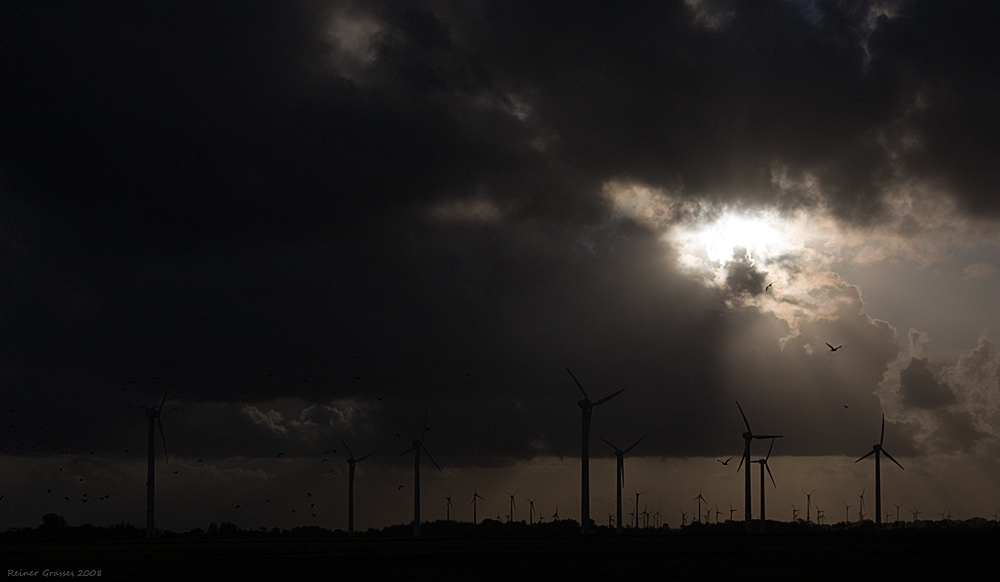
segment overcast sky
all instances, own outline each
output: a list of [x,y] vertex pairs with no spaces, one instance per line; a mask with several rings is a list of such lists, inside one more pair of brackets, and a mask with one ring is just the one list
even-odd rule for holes
[[580,395],[569,368],[595,400],[622,388],[626,392],[595,409],[592,433],[592,516],[602,523],[614,489],[613,454],[597,437],[625,446],[646,435],[626,460],[626,482],[663,501],[664,520],[674,526],[700,487],[722,509],[742,505],[742,475],[714,461],[743,453],[738,399],[756,431],[784,434],[772,453],[778,519],[815,487],[830,520],[874,483],[871,459],[854,464],[878,439],[881,414],[886,416],[885,447],[906,469],[883,463],[884,506],[991,518],[1000,503],[1000,352],[994,340],[1000,328],[1000,100],[996,37],[1000,7],[989,3],[910,1],[687,0],[576,5],[570,9],[534,2],[90,2],[53,6],[8,0],[0,9],[0,348],[0,414],[0,526],[35,526],[51,510],[76,523],[144,522],[146,418],[137,406],[163,406],[169,465],[157,466],[158,525],[181,530],[230,519],[240,525],[346,527],[346,441],[357,456],[375,453],[357,468],[359,528],[405,523],[412,514],[412,456],[400,456],[427,423],[426,445],[443,472],[425,464],[426,519],[444,518],[444,495],[453,495],[462,520],[474,489],[487,495],[479,517],[509,508],[504,490],[538,498],[539,512],[579,519]]

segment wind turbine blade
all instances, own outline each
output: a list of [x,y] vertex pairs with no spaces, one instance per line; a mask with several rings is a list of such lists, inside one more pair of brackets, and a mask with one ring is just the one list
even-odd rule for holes
[[898,466],[902,469],[904,469],[885,449],[882,449],[882,454],[883,454]]
[[422,440],[426,435],[427,429],[428,431],[427,425],[428,409],[426,405],[425,407],[425,415],[423,425],[423,429],[421,439]]
[[604,403],[616,396],[622,393],[626,389],[622,389],[606,397],[595,402],[593,402],[593,406],[596,406]]
[[404,455],[412,451],[417,447],[415,446],[416,445],[412,446],[408,449],[401,453],[400,456]]
[[881,446],[884,440],[884,429],[885,421],[884,414],[883,412],[882,418],[881,431],[879,445]]
[[871,451],[862,457],[857,460],[856,463],[873,454],[877,451],[873,447],[872,451]]
[[585,398],[589,400],[589,397],[586,392],[582,385],[578,380],[567,367],[566,369],[568,373],[569,373],[580,390],[583,394]]
[[745,423],[747,430],[747,432],[752,432],[748,421],[741,407],[738,402],[737,400],[736,403],[740,411],[742,417]]
[[626,453],[636,446],[640,442],[644,439],[644,434],[643,436],[630,446],[622,452]]
[[746,451],[742,457],[741,455],[741,459],[737,472],[739,473],[741,469],[743,463],[746,458]]
[[773,474],[771,472],[769,468],[769,464],[768,466],[766,462],[762,464],[767,470],[767,472],[770,477],[773,485],[776,489],[776,485],[773,478]]
[[360,458],[355,460],[356,463],[364,460],[371,456],[372,456],[373,453],[370,453]]
[[624,484],[624,464],[622,463],[619,467],[619,486],[623,486]]
[[605,439],[601,438],[603,437],[598,437],[599,439],[607,444],[611,447],[617,452],[618,452],[619,448],[614,445]]
[[766,463],[772,451],[774,442],[774,440],[772,437],[772,441],[767,454],[764,461],[766,465]]
[[164,449],[165,459],[167,464],[169,463],[169,459],[165,440],[165,436],[164,431],[162,425],[162,421],[158,415],[157,420],[161,434],[161,438],[163,443]]
[[781,438],[784,436],[782,435],[753,435],[754,440],[755,439],[761,439],[759,440],[770,439]]
[[348,452],[350,458],[353,458],[354,456],[352,452],[346,442],[341,438],[342,439],[340,439],[345,448]]
[[169,386],[168,386],[161,401],[160,407],[158,408],[158,412],[162,412],[165,401],[168,394],[169,388]]
[[439,471],[439,472],[443,472],[442,470],[434,460],[430,454],[427,450],[426,447],[421,444],[420,447],[427,456],[432,462],[434,465]]

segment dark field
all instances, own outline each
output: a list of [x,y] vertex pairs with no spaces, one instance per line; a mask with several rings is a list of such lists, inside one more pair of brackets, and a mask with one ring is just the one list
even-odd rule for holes
[[672,535],[655,537],[595,538],[458,539],[426,538],[253,541],[183,541],[7,544],[2,551],[2,571],[39,571],[34,580],[42,577],[44,571],[100,570],[100,579],[170,580],[193,576],[214,580],[283,580],[313,578],[344,580],[551,580],[569,577],[579,579],[761,580],[954,579],[998,579],[995,561],[1000,549],[1000,536],[994,532],[952,534],[947,532],[894,534],[887,532],[881,535],[867,534],[845,535],[707,536]]

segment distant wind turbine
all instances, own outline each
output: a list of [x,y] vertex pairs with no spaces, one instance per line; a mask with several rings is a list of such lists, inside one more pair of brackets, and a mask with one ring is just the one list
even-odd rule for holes
[[760,464],[761,482],[761,487],[760,494],[761,498],[760,505],[760,520],[761,518],[760,532],[764,533],[766,520],[765,513],[765,484],[764,473],[766,469],[768,475],[772,481],[772,485],[776,488],[772,473],[771,473],[767,462],[773,448],[774,440],[773,438],[767,454],[765,458],[754,461],[753,462]]
[[155,495],[154,497],[155,483],[155,424],[159,425],[166,463],[169,463],[161,417],[161,412],[167,396],[168,387],[164,394],[159,407],[152,407],[136,406],[143,409],[148,419],[148,449],[147,480],[146,537],[151,538],[155,536],[154,513]]
[[581,461],[581,526],[583,534],[590,533],[589,500],[589,434],[593,407],[600,405],[623,392],[624,388],[595,402],[591,402],[584,388],[567,367],[567,371],[571,376],[585,398],[578,401],[578,405],[582,411],[582,438]]
[[602,441],[609,445],[614,450],[617,460],[617,503],[616,530],[619,534],[623,532],[622,494],[622,490],[624,479],[624,465],[623,460],[624,454],[628,452],[643,440],[644,435],[634,443],[625,449],[622,450],[603,438],[599,437]]
[[425,407],[425,414],[422,434],[420,439],[413,439],[411,448],[404,451],[401,456],[413,451],[415,455],[414,462],[414,518],[413,523],[414,535],[420,535],[420,460],[421,450],[440,472],[441,469],[424,446],[423,441],[427,431],[427,410]]
[[811,522],[811,495],[817,490],[815,489],[809,492],[802,491],[807,497],[807,524]]
[[533,502],[537,496],[537,494],[535,498],[528,498],[524,499],[529,502],[529,525],[533,525],[533,516],[535,512]]
[[638,530],[639,525],[638,524],[638,516],[639,512],[638,507],[638,503],[640,495],[644,494],[646,491],[639,492],[638,490],[633,487],[634,492],[635,490],[636,499],[634,513],[634,518],[635,526]]
[[358,459],[355,459],[345,440],[341,439],[341,441],[348,453],[347,463],[349,464],[349,501],[348,524],[348,536],[354,535],[354,487],[355,467],[356,463],[360,462],[371,456],[372,452]]
[[450,511],[453,507],[452,499],[450,494],[449,496],[443,498],[446,500],[446,521],[450,522]]
[[879,443],[874,445],[871,451],[856,461],[856,463],[873,454],[875,455],[875,476],[876,530],[881,529],[881,501],[880,478],[880,455],[883,454],[890,460],[902,469],[904,468],[882,447],[884,439],[884,413],[882,416],[882,423]]
[[700,489],[698,496],[692,500],[698,502],[698,521],[700,522],[702,521],[701,504],[704,501],[707,505],[707,501],[703,497]]
[[848,525],[850,524],[849,517],[849,508],[853,506],[849,505],[845,502],[844,501],[845,507],[845,524]]
[[485,498],[479,495],[477,491],[475,491],[473,496],[471,504],[473,505],[474,513],[473,524],[478,524],[477,517],[477,499],[483,499],[485,502]]
[[751,498],[751,479],[749,466],[751,441],[754,439],[781,438],[783,435],[754,435],[751,430],[749,423],[737,400],[737,405],[739,409],[747,430],[742,435],[745,441],[745,447],[742,459],[738,468],[738,473],[745,461],[748,465],[748,471],[745,475],[745,529],[748,533],[752,530],[751,519],[752,519]]
[[508,517],[508,522],[513,521],[514,517],[514,511],[516,507],[514,497],[519,489],[515,489],[515,493],[507,493],[510,498],[510,513]]

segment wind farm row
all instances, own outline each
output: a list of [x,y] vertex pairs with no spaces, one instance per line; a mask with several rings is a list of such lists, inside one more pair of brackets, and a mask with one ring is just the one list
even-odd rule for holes
[[[644,487],[636,488],[634,483],[626,481],[625,457],[638,448],[647,436],[641,435],[624,447],[601,436],[596,436],[615,456],[615,493],[613,511],[606,511],[607,526],[617,531],[667,527],[672,523],[682,525],[733,522],[735,516],[741,509],[745,532],[764,531],[768,528],[767,509],[767,479],[778,489],[770,462],[777,440],[784,438],[781,434],[757,434],[752,431],[750,421],[738,400],[735,404],[744,425],[744,448],[739,463],[729,464],[734,459],[719,460],[721,471],[728,472],[736,465],[734,473],[744,473],[744,504],[742,508],[734,507],[730,499],[721,504],[717,493],[711,506],[701,492],[678,510],[677,497],[683,496],[677,483],[661,483],[644,482]],[[591,428],[594,410],[610,402],[625,391],[620,390],[592,401],[582,382],[567,368],[568,374],[577,387],[582,397],[577,403],[581,411],[580,504],[579,518],[563,504],[563,518],[559,514],[559,502],[568,500],[564,494],[557,499],[545,493],[537,506],[539,488],[526,483],[528,493],[517,494],[523,489],[513,484],[500,495],[492,484],[485,483],[489,501],[481,492],[484,482],[477,489],[470,484],[467,492],[455,497],[454,488],[441,498],[445,521],[450,522],[455,508],[453,498],[465,497],[473,523],[479,523],[481,516],[492,520],[495,511],[496,521],[517,522],[518,512],[528,525],[570,519],[577,523],[581,532],[590,533],[599,523],[603,526],[608,497],[598,496],[601,517],[595,518],[591,513],[591,506],[595,499],[591,494],[591,462],[590,458]],[[856,462],[860,463],[869,457],[874,457],[874,489],[864,488],[857,504],[838,499],[833,503],[844,505],[845,525],[852,524],[850,508],[858,509],[856,524],[871,519],[876,529],[881,529],[884,522],[893,521],[893,514],[882,511],[881,456],[885,456],[902,471],[902,466],[883,446],[885,438],[885,420],[883,415],[879,442]],[[147,417],[146,516],[146,537],[156,537],[156,459],[159,439],[163,449],[163,457],[168,464],[171,458],[167,451],[167,436],[161,415],[168,396],[165,391],[158,407],[139,406]],[[421,468],[429,462],[439,473],[443,471],[426,445],[428,409],[424,409],[423,428],[400,455],[413,454],[412,510],[412,533],[420,536],[422,523],[427,523],[421,512],[422,495]],[[346,530],[349,536],[355,534],[357,465],[377,453],[362,450],[365,454],[355,455],[351,447],[365,446],[345,435],[338,439],[346,455]],[[820,525],[832,522],[834,515],[841,515],[837,509],[816,507],[811,492],[802,491],[805,496],[805,523]],[[756,464],[759,472],[759,501],[755,516],[753,505],[751,468]],[[299,515],[316,518],[322,507],[314,510],[319,498],[310,499],[309,512],[300,507]],[[750,454],[754,440],[767,440],[768,448],[755,458]],[[798,522],[800,509],[791,503],[791,522]],[[374,485],[361,480],[362,492],[372,491]],[[874,503],[874,512],[869,516],[865,501],[865,490],[868,503]],[[895,520],[898,524],[902,504],[895,504]],[[371,495],[365,497],[365,511],[371,509]],[[402,496],[410,486],[400,484],[397,490]],[[772,516],[779,513],[784,517],[788,510],[775,511],[772,503]],[[920,511],[913,506],[913,520],[917,521]],[[664,514],[663,502],[666,497],[670,509]],[[244,512],[255,505],[243,501]],[[484,512],[481,505],[487,502],[491,505]],[[172,467],[168,470],[176,478],[177,470]],[[334,500],[325,498],[327,508]],[[455,513],[469,519],[462,510]],[[786,489],[782,505],[788,501]],[[599,478],[604,483],[603,468]],[[654,501],[642,504],[639,499]],[[720,520],[728,512],[728,519]],[[437,515],[436,504],[432,512]],[[369,476],[362,472],[362,479]]]

